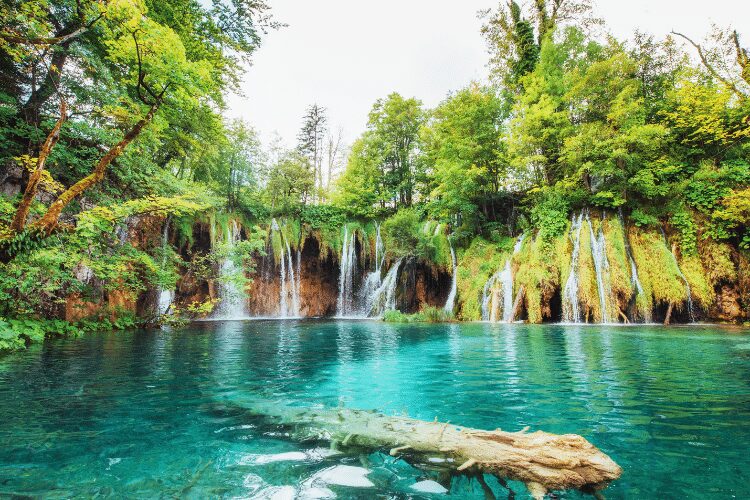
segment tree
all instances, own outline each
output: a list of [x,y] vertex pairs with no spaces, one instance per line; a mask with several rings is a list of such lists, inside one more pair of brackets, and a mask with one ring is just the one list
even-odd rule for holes
[[299,152],[308,158],[313,169],[315,184],[312,197],[314,202],[318,200],[322,195],[324,183],[323,184],[323,177],[324,143],[326,137],[327,127],[327,118],[325,114],[325,108],[313,103],[308,109],[303,119],[303,125],[298,136],[298,148]]
[[475,220],[481,210],[487,220],[494,217],[496,195],[504,185],[507,172],[507,153],[504,140],[504,122],[508,115],[508,110],[504,101],[498,97],[492,89],[474,84],[449,97],[432,112],[432,119],[422,132],[426,163],[430,165],[433,178],[430,213],[437,219],[447,220],[452,216],[459,216],[466,220]]
[[289,214],[298,213],[308,202],[315,187],[315,172],[308,158],[297,151],[291,151],[282,156],[277,163],[273,165],[270,171],[266,191],[271,207],[272,213],[283,214]]
[[503,0],[496,10],[484,10],[479,15],[484,21],[481,32],[485,39],[490,52],[490,63],[493,78],[510,90],[517,92],[522,84],[521,78],[532,71],[536,66],[543,43],[560,27],[575,24],[586,27],[602,22],[592,16],[592,3],[588,0],[536,0],[529,2],[526,11],[514,0]]

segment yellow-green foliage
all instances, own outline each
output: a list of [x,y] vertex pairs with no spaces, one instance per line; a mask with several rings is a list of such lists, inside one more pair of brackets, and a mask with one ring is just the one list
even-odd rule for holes
[[712,239],[705,239],[699,246],[701,261],[707,273],[708,278],[712,286],[716,286],[725,281],[730,282],[734,282],[738,279],[737,269],[732,259],[732,248],[726,243],[722,242],[718,242]]
[[631,229],[629,237],[632,252],[639,274],[639,278],[646,295],[653,298],[654,302],[664,304],[673,303],[679,307],[683,306],[687,298],[686,289],[673,257],[662,236],[657,231],[641,229]]
[[427,223],[426,235],[429,239],[429,243],[433,250],[432,260],[433,264],[444,269],[449,269],[452,273],[452,260],[450,250],[450,242],[445,230],[445,226],[441,224]]
[[607,243],[606,248],[606,253],[609,266],[610,287],[615,297],[626,298],[631,297],[634,292],[630,270],[630,264],[627,256],[624,231],[622,225],[619,220],[610,218],[602,222],[602,226]]
[[715,296],[707,274],[698,255],[686,255],[681,258],[680,265],[682,271],[690,286],[693,301],[698,303],[705,308],[709,307],[713,303]]
[[467,249],[460,253],[458,260],[457,285],[459,306],[461,319],[469,321],[481,319],[481,298],[483,289],[487,281],[504,263],[510,255],[513,240],[507,238],[499,244],[490,242],[480,237],[476,237]]
[[[519,263],[514,278],[514,289],[518,290],[524,286],[528,319],[529,323],[541,323],[544,318],[544,308],[549,306],[548,300],[553,294],[555,289],[560,286],[561,262],[570,259],[570,252],[568,236],[567,233],[546,243],[541,237],[527,238],[519,253],[515,256],[514,261]],[[565,265],[569,274],[569,263]]]

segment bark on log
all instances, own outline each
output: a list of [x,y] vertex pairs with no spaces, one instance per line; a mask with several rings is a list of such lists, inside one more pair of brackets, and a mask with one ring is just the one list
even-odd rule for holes
[[490,431],[467,428],[448,423],[422,421],[404,417],[393,417],[374,412],[346,409],[297,408],[268,402],[252,402],[250,411],[271,418],[278,423],[294,428],[296,438],[302,440],[326,440],[346,446],[390,450],[391,456],[399,456],[410,462],[436,456],[453,459],[445,461],[441,464],[456,472],[473,475],[490,474],[499,478],[524,482],[535,498],[542,498],[548,491],[574,489],[589,492],[601,490],[620,477],[622,470],[613,460],[582,437],[574,434],[556,435],[540,431],[529,433],[526,428],[518,432]]

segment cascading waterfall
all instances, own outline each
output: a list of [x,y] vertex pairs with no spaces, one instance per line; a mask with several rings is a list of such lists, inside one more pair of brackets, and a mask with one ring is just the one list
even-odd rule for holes
[[340,260],[339,291],[337,306],[337,316],[342,317],[349,315],[355,314],[354,278],[356,271],[357,264],[356,245],[356,231],[349,234],[348,227],[345,226],[344,238]]
[[606,253],[606,241],[602,226],[599,229],[598,235],[595,235],[591,221],[587,213],[586,216],[586,221],[589,227],[592,255],[594,263],[598,293],[600,303],[601,323],[612,323],[609,313],[608,302],[608,298],[611,294],[609,274],[609,264]]
[[[503,321],[508,322],[512,322],[513,304],[513,283],[514,279],[512,271],[512,259],[507,259],[504,268],[491,276],[484,286],[481,307],[483,321],[497,322],[497,291],[496,286],[499,282],[503,295]],[[525,237],[525,233],[518,237],[514,246],[513,255],[515,255],[521,250]]]
[[451,239],[449,238],[450,251],[451,255],[452,267],[452,279],[451,288],[447,299],[444,308],[445,312],[452,314],[455,306],[455,301],[457,293],[457,261],[455,251]]
[[402,260],[398,259],[392,266],[382,281],[382,282],[372,295],[372,305],[368,314],[369,317],[380,317],[385,311],[395,309],[396,303],[396,291],[398,283],[398,275]]
[[[246,300],[246,296],[245,292],[237,279],[238,275],[244,272],[243,269],[236,264],[234,259],[229,256],[222,262],[220,269],[220,275],[218,291],[220,302],[217,308],[215,318],[232,319],[247,318]],[[239,224],[233,219],[228,226],[226,233],[226,243],[231,252],[235,245],[241,237]]]
[[379,223],[376,227],[375,256],[375,270],[367,273],[361,285],[360,294],[361,307],[358,312],[361,316],[366,317],[371,311],[376,298],[375,296],[382,283],[382,268],[385,258],[385,251],[383,242],[381,236],[380,226]]
[[281,239],[281,251],[282,255],[279,256],[279,271],[280,281],[279,304],[279,317],[283,318],[300,317],[300,270],[301,266],[300,261],[301,256],[299,250],[297,253],[297,270],[296,274],[290,245],[279,225],[277,221],[273,218],[271,227],[273,231],[278,231]]
[[[158,314],[163,315],[168,312],[174,300],[174,290],[167,290],[160,287],[158,303]],[[168,217],[165,223],[162,236],[162,248],[164,253],[161,264],[162,269],[165,267],[167,258],[166,251],[168,244],[168,238],[169,220]]]
[[664,228],[660,228],[661,233],[669,250],[676,268],[679,276],[685,284],[686,293],[687,297],[687,303],[688,311],[691,322],[695,322],[694,309],[692,297],[692,293],[691,288],[687,279],[683,273],[680,267],[677,259],[670,245],[667,237],[663,229]]
[[578,277],[578,269],[580,250],[580,238],[583,222],[584,215],[582,211],[577,217],[573,215],[571,225],[571,239],[573,243],[573,249],[571,257],[570,272],[563,291],[563,321],[571,323],[581,323],[580,307],[578,293],[579,286]]

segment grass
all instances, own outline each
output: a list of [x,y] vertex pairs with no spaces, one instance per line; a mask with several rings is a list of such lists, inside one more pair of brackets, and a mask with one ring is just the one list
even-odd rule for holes
[[441,308],[426,306],[420,312],[413,314],[405,314],[397,310],[390,310],[385,312],[383,316],[383,321],[390,323],[442,323],[454,321],[454,316],[450,313]]

